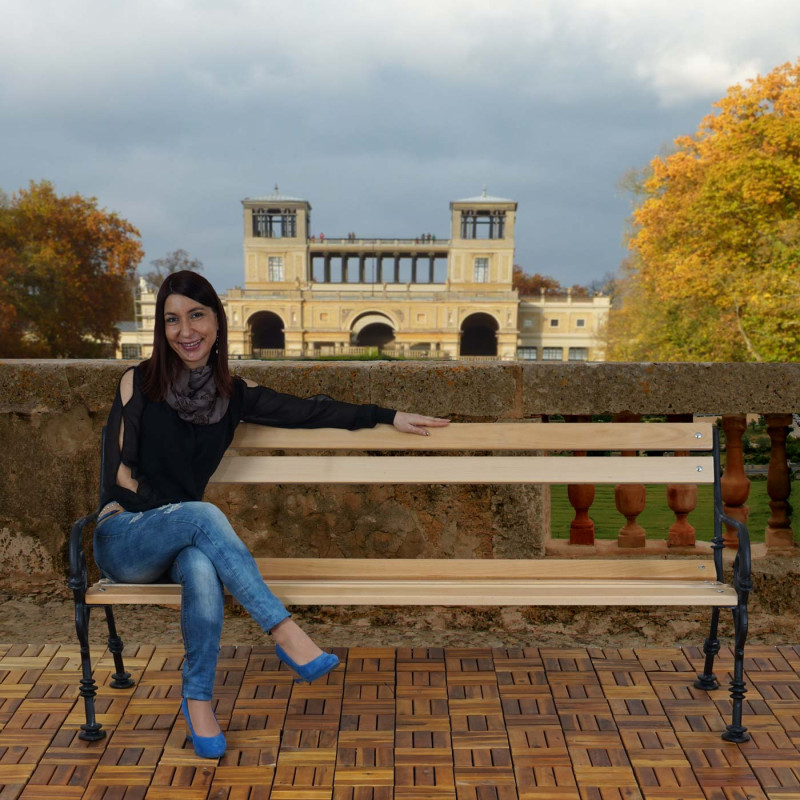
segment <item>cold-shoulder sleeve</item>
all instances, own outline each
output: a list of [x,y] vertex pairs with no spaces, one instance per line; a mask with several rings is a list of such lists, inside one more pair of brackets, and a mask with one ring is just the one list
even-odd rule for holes
[[[139,510],[149,497],[150,488],[139,471],[139,439],[144,398],[140,388],[138,370],[131,368],[121,377],[106,425],[103,455],[103,469],[101,479],[100,506],[115,499],[127,510]],[[117,484],[117,473],[121,462],[130,468],[132,477],[138,481],[138,488],[136,492]],[[133,388],[132,397],[123,405],[121,394],[121,386],[123,378],[132,371]],[[121,449],[119,443],[121,426],[123,430],[122,445]]]
[[396,411],[371,404],[358,405],[334,400],[324,395],[304,399],[288,394],[278,392],[263,386],[250,387],[245,384],[241,420],[249,422],[283,428],[320,428],[329,427],[353,430],[372,427],[379,423],[393,424]]

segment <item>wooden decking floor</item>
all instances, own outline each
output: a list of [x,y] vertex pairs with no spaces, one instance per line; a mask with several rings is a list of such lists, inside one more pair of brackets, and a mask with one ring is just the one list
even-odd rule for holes
[[[691,687],[703,657],[697,648],[593,649],[356,648],[338,650],[344,666],[313,686],[295,684],[270,647],[223,647],[219,660],[217,713],[228,738],[228,751],[218,762],[199,759],[185,742],[185,725],[179,714],[181,651],[179,646],[127,647],[126,665],[138,682],[132,690],[107,689],[112,663],[107,653],[97,663],[99,717],[109,736],[91,744],[76,738],[84,709],[78,697],[79,657],[75,645],[0,645],[0,800],[323,800],[445,800],[569,800],[655,799],[666,800],[800,800],[800,646],[750,646],[746,666],[749,693],[745,713],[752,740],[744,745],[727,744],[719,737],[730,711],[727,689],[706,693]],[[722,652],[716,673],[726,682],[731,664],[730,652]]]

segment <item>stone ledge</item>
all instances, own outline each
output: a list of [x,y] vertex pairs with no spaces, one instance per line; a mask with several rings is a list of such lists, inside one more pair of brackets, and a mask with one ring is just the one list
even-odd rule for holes
[[[771,364],[741,363],[585,363],[455,362],[278,362],[244,361],[232,363],[232,371],[282,390],[304,395],[324,393],[346,400],[403,406],[424,413],[453,415],[465,419],[514,419],[546,414],[602,414],[606,413],[685,414],[787,413],[795,410],[800,392],[800,363]],[[78,404],[95,414],[109,407],[118,377],[131,362],[108,360],[0,360],[0,413],[57,413]]]
[[[532,421],[547,415],[629,413],[654,414],[786,413],[795,409],[800,392],[800,364],[641,364],[409,362],[275,362],[245,361],[232,364],[233,371],[279,390],[305,396],[322,393],[354,402],[369,402],[468,421]],[[36,573],[64,570],[68,525],[96,505],[100,436],[120,375],[132,362],[109,360],[0,360],[0,435],[6,455],[0,461],[0,552],[10,557],[9,567]],[[550,514],[539,487],[530,487],[527,499],[514,492],[515,504],[478,501],[467,492],[451,510],[449,495],[429,492],[411,500],[389,494],[360,497],[349,491],[318,496],[299,488],[291,505],[286,498],[254,494],[243,488],[212,498],[224,506],[250,547],[261,555],[404,555],[529,557],[543,554]],[[369,515],[386,523],[363,552]],[[645,548],[645,554],[679,555],[655,540]],[[344,539],[332,535],[342,523],[343,507],[352,519]],[[595,555],[608,555],[611,543],[595,545]],[[637,557],[642,551],[622,552],[617,548],[613,554]],[[293,552],[299,546],[312,552]]]

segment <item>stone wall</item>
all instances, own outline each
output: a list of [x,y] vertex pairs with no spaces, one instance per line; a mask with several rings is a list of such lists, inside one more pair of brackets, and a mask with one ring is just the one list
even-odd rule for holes
[[[800,364],[575,364],[346,362],[238,362],[233,371],[279,390],[305,396],[323,393],[350,402],[365,402],[465,421],[536,421],[544,414],[588,414],[783,413],[796,410],[800,396]],[[220,505],[256,555],[516,557],[541,556],[549,527],[547,493],[543,488],[487,487],[254,487],[213,487],[208,498]],[[48,575],[64,574],[66,536],[71,522],[96,507],[100,435],[120,376],[127,365],[120,361],[9,360],[0,362],[0,556],[6,570]]]

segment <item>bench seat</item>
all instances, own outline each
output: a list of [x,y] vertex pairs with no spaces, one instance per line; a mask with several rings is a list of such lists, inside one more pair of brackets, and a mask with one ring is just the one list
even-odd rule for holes
[[[271,590],[285,603],[300,605],[389,605],[498,606],[517,605],[556,606],[612,606],[617,605],[734,607],[738,601],[735,588],[716,582],[706,560],[647,560],[549,559],[537,561],[489,559],[339,559],[261,558],[256,561]],[[103,580],[86,590],[86,604],[180,604],[180,586],[175,584],[117,584]]]

